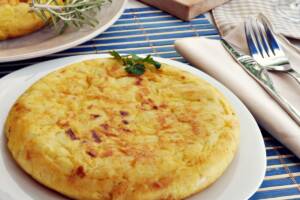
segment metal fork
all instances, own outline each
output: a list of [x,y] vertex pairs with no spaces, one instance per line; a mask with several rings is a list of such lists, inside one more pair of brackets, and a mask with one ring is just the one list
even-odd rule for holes
[[[263,66],[271,66],[276,58],[276,64],[280,66],[279,64],[287,63],[288,62],[286,58],[282,56],[275,56],[279,54],[274,51],[281,51],[281,50],[277,42],[273,44],[269,43],[276,40],[273,36],[273,40],[267,38],[267,35],[271,33],[271,30],[268,34],[267,30],[268,26],[264,25],[258,21],[253,19],[245,22],[245,29],[248,46],[253,57],[259,65],[265,69],[268,69]],[[281,96],[275,88],[274,88],[272,82],[271,85],[273,87],[264,87],[269,94],[281,105],[300,127],[300,112],[288,102],[285,98]],[[269,59],[269,55],[273,55],[273,59]],[[276,47],[276,43],[278,47],[274,49],[274,44]],[[270,47],[273,46],[273,48]]]
[[246,36],[250,52],[252,56],[261,66],[266,67],[267,70],[281,72],[286,72],[292,77],[300,84],[300,74],[294,70],[291,66],[289,61],[287,57],[278,43],[273,32],[268,24],[266,19],[262,15],[258,18],[251,18],[245,22]]

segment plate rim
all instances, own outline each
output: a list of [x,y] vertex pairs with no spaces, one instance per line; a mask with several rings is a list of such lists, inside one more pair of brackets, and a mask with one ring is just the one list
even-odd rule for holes
[[[251,128],[255,129],[260,145],[263,145],[264,152],[262,152],[263,156],[263,170],[261,170],[260,177],[258,177],[259,181],[257,181],[256,187],[252,188],[251,191],[246,194],[245,200],[251,197],[258,189],[264,180],[267,164],[266,154],[264,140],[258,125],[255,119],[251,113],[241,100],[229,89],[224,85],[214,78],[202,71],[188,64],[173,60],[154,56],[157,61],[173,66],[181,70],[187,71],[205,80],[218,89],[222,94],[226,96],[236,111],[237,105],[233,103],[238,103],[240,108],[247,112],[248,117],[250,121],[247,123],[252,123],[253,127]],[[31,81],[35,82],[44,76],[54,71],[67,66],[73,63],[81,62],[81,61],[98,58],[103,58],[112,57],[108,54],[89,54],[83,55],[71,56],[60,58],[50,60],[34,64],[24,68],[15,71],[5,76],[0,79],[0,88],[5,86],[5,82],[13,80],[15,75],[25,73],[33,69],[41,69],[39,73],[34,74],[30,77]],[[45,70],[40,66],[47,65],[50,63],[55,63],[58,61],[65,62],[65,64],[61,66],[59,65],[55,67],[50,69]],[[23,89],[23,92],[26,91],[27,87]],[[138,54],[141,56],[146,56],[143,54]],[[225,172],[228,170],[226,168]]]
[[124,13],[126,6],[128,0],[117,0],[119,1],[123,1],[122,5],[118,11],[107,23],[95,30],[89,34],[83,37],[67,43],[54,47],[48,49],[44,49],[20,55],[15,56],[13,55],[4,57],[0,57],[0,63],[19,61],[36,58],[52,54],[63,51],[64,50],[72,48],[92,39],[98,35],[99,35],[105,31],[115,23],[121,16]]

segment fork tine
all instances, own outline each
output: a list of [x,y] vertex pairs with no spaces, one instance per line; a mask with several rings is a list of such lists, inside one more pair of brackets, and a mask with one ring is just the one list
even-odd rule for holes
[[267,58],[269,56],[268,52],[269,50],[268,46],[264,45],[264,40],[262,38],[260,24],[257,20],[256,18],[251,18],[251,25],[253,33],[255,36],[259,50],[260,50],[260,53],[263,58]]
[[253,56],[258,54],[259,53],[258,50],[256,43],[256,41],[251,31],[251,25],[249,20],[245,21],[244,25],[246,36],[247,42],[250,52],[251,55]]
[[261,36],[256,22],[257,21],[252,18],[251,18],[245,22],[245,28],[247,39],[247,40],[251,55],[254,57],[257,57],[257,59],[261,59],[258,57],[264,58],[268,57],[268,55],[265,49],[262,45],[263,42],[262,41]]
[[278,53],[282,52],[282,50],[277,41],[275,38],[275,37],[270,27],[266,21],[267,20],[263,17],[260,17],[260,19],[265,30],[267,38],[268,43],[271,48],[272,51],[274,55],[278,54]]
[[253,19],[251,17],[250,22],[250,26],[251,24],[250,28],[251,26],[250,33],[251,31],[253,35],[255,40],[256,45],[258,48],[259,52],[262,57],[264,57],[262,50],[261,44],[258,38],[257,34],[257,30],[255,29],[256,27]]
[[269,45],[268,40],[265,29],[261,22],[257,19],[255,20],[258,31],[260,36],[260,40],[265,51],[267,55],[268,56],[270,57],[271,55],[270,54],[272,51],[271,47]]

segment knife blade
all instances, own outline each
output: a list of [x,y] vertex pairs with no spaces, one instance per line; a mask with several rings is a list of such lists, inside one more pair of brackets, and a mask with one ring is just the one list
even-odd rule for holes
[[224,47],[239,65],[252,77],[274,98],[279,104],[290,116],[300,127],[300,112],[288,102],[288,100],[281,96],[275,88],[272,79],[270,78],[266,69],[258,64],[251,56],[245,54],[238,48],[225,39],[221,39],[221,42]]

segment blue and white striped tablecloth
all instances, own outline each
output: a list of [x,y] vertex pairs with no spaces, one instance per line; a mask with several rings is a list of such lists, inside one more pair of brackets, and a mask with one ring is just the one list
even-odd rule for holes
[[[202,15],[190,22],[183,22],[159,10],[148,7],[136,8],[127,9],[118,21],[104,33],[97,37],[81,45],[65,51],[40,58],[23,61],[0,64],[0,77],[6,74],[29,65],[46,60],[67,56],[94,53],[105,53],[111,50],[116,50],[122,53],[150,54],[183,62],[186,62],[175,50],[173,46],[174,40],[178,38],[196,36],[206,37],[215,39],[219,39],[218,31],[215,28],[204,15]],[[267,133],[263,130],[264,139],[266,146],[268,165],[266,175],[263,183],[260,188],[251,198],[251,200],[262,199],[278,199],[282,200],[287,199],[300,199],[300,161],[289,151]]]

